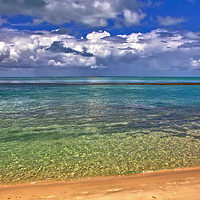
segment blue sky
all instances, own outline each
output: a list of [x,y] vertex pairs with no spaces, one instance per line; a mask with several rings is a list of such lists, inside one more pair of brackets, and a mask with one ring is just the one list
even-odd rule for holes
[[200,1],[194,0],[112,0],[21,0],[0,0],[0,76],[75,76],[102,75],[161,76],[200,76],[200,25],[199,21],[200,17]]

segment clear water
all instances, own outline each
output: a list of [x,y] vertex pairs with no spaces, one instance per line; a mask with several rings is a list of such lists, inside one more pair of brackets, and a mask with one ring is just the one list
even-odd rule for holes
[[[74,86],[64,85],[0,85],[0,182],[4,183],[34,181],[63,180],[76,179],[88,177],[154,170],[195,166],[200,165],[200,86],[157,85],[153,86],[147,85],[140,86],[130,85],[86,85]],[[142,78],[120,77],[82,78],[75,77],[71,78],[59,78],[63,81],[91,81],[116,82],[137,81],[141,82]],[[200,78],[144,78],[145,82],[149,81],[154,82],[166,81],[181,82],[200,81]],[[53,78],[45,78],[30,79],[26,78],[10,79],[1,78],[0,81],[4,82],[9,81],[44,82],[61,81]]]

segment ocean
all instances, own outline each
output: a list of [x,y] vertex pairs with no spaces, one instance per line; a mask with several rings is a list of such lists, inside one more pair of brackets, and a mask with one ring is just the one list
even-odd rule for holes
[[[0,183],[10,183],[40,181],[65,180],[79,179],[91,177],[143,172],[144,171],[200,166],[200,85],[120,85],[121,83],[200,83],[200,78],[154,77],[57,77],[51,78],[0,78]],[[118,83],[119,85],[96,85],[94,83]],[[94,85],[87,85],[89,83]]]

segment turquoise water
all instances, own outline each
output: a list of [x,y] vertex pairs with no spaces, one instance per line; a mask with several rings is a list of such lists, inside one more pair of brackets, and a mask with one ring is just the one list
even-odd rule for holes
[[[125,173],[195,166],[200,165],[200,86],[184,85],[161,85],[144,85],[140,86],[131,85],[17,85],[0,85],[0,183],[35,181],[66,180],[105,175],[121,174]],[[68,82],[72,83],[95,82],[140,82],[200,82],[200,78],[166,78],[106,77],[88,78],[72,77],[70,78],[0,78],[0,82],[41,82]]]

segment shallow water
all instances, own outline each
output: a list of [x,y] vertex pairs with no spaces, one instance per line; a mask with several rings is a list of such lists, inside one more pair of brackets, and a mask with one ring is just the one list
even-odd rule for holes
[[[47,86],[43,85],[29,85],[7,86],[0,86],[0,182],[4,183],[29,181],[77,179],[92,176],[107,175],[154,170],[194,166],[200,165],[200,86],[149,86],[105,85],[101,86],[93,85],[82,85],[78,86],[56,85]],[[92,78],[87,78],[92,81]]]

